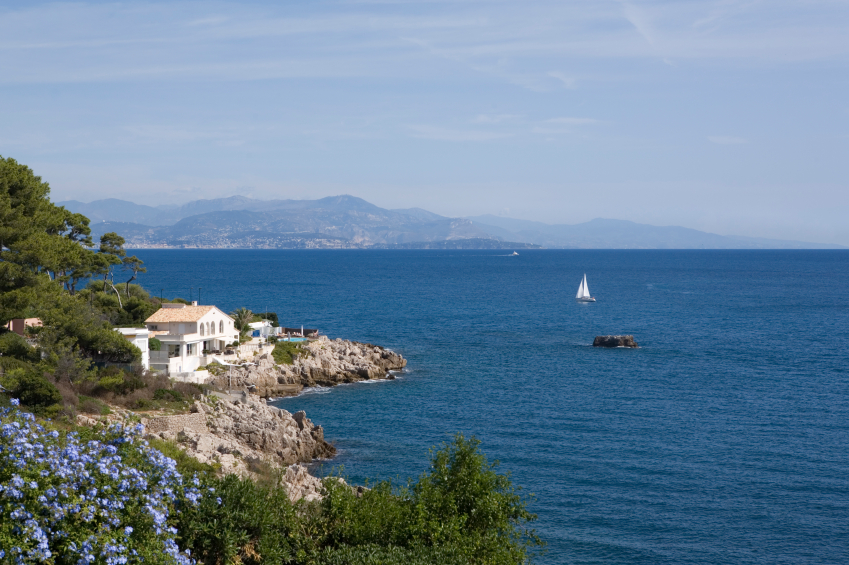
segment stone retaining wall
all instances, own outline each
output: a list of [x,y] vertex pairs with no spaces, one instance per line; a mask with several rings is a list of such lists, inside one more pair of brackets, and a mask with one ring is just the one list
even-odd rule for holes
[[209,433],[206,421],[206,415],[202,413],[193,413],[189,414],[159,417],[150,420],[147,425],[147,433],[161,433],[165,431],[178,432],[183,429],[186,428],[199,433]]

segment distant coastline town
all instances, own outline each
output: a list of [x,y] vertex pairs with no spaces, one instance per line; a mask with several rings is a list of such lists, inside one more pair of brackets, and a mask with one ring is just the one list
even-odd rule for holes
[[461,218],[446,217],[418,208],[387,210],[354,196],[343,195],[313,200],[257,200],[239,196],[190,202],[181,206],[147,206],[116,199],[99,200],[88,203],[68,201],[58,203],[68,210],[89,217],[94,237],[111,232],[121,233],[127,249],[504,249],[825,249],[842,247],[837,245],[761,238],[719,235],[677,226],[655,226],[620,220],[598,219],[575,225],[565,224],[555,225],[490,215]]

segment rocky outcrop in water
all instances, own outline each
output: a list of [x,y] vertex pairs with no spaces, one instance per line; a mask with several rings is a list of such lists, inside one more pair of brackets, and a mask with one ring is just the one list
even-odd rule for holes
[[373,379],[395,378],[388,371],[403,369],[408,363],[402,356],[379,346],[339,339],[331,340],[324,336],[316,340],[302,344],[291,365],[276,363],[270,354],[261,355],[254,360],[255,364],[242,367],[230,367],[216,370],[219,374],[214,377],[213,384],[221,389],[236,390],[247,390],[263,398],[277,397],[295,394],[304,387],[317,386],[328,386]]
[[634,340],[633,335],[608,335],[606,336],[596,336],[593,343],[593,347],[620,347],[637,348],[638,344]]

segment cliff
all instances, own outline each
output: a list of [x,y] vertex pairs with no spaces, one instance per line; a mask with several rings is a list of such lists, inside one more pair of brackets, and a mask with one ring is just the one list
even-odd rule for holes
[[220,463],[226,472],[242,472],[249,462],[260,459],[277,465],[287,465],[331,457],[335,454],[335,448],[324,440],[322,427],[313,424],[303,411],[292,414],[284,410],[267,405],[257,398],[248,396],[244,401],[233,401],[212,397],[194,403],[191,414],[153,418],[147,424],[147,431],[152,436],[168,440],[176,440],[184,446],[190,454],[203,462]]
[[270,406],[255,396],[247,395],[245,399],[232,401],[214,396],[208,396],[192,404],[191,413],[158,417],[135,413],[113,406],[113,413],[105,417],[77,416],[77,424],[92,427],[102,423],[118,423],[131,422],[140,416],[148,438],[174,442],[189,455],[202,462],[220,466],[221,474],[236,474],[247,478],[265,466],[279,469],[286,468],[281,479],[292,501],[301,499],[314,500],[321,497],[321,480],[309,474],[301,464],[334,456],[337,450],[324,439],[322,427],[314,425],[303,411],[292,414],[287,411]]
[[327,386],[373,379],[395,378],[388,371],[403,369],[408,362],[400,355],[378,346],[339,339],[331,340],[324,336],[317,340],[303,343],[292,358],[292,364],[276,363],[271,355],[262,355],[257,357],[254,364],[241,367],[216,367],[211,370],[215,373],[212,384],[226,390],[245,389],[263,398],[277,397],[296,394],[304,387]]

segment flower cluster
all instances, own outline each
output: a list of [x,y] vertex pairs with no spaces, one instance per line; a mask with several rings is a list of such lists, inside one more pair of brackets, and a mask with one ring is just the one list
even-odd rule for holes
[[94,440],[84,441],[75,433],[61,434],[38,425],[32,416],[14,408],[0,409],[0,562],[17,563],[64,562],[81,564],[102,563],[113,565],[142,561],[156,563],[193,563],[186,552],[181,552],[174,539],[177,532],[169,523],[169,516],[183,504],[195,504],[200,497],[196,480],[186,484],[177,469],[174,461],[149,446],[141,437],[142,427],[114,425],[97,433]]

